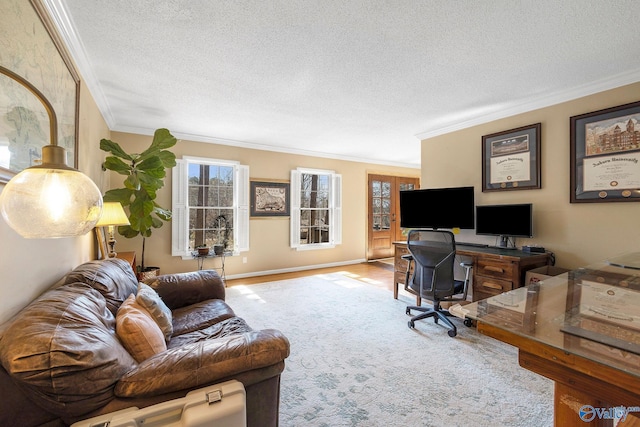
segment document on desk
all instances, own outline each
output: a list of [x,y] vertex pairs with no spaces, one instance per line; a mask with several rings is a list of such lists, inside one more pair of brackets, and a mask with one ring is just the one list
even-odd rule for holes
[[524,314],[526,312],[528,299],[529,295],[526,289],[521,288],[519,289],[510,291],[489,298],[487,301],[487,306],[495,306],[504,309],[512,310],[513,311]]
[[567,319],[561,328],[563,332],[635,353],[640,354],[640,304],[640,292],[631,289],[590,281],[583,281],[579,286],[579,304],[574,315]]
[[618,286],[612,286],[607,284],[589,281],[583,281],[580,285],[580,299],[579,314],[622,326],[628,328],[640,330],[640,292]]

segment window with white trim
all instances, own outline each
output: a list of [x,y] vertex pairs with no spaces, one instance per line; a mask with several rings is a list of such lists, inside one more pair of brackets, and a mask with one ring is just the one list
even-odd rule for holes
[[172,256],[191,257],[191,252],[201,245],[212,247],[217,244],[226,244],[226,250],[236,254],[242,251],[247,251],[249,246],[249,167],[233,161],[191,157],[179,158],[173,170],[172,207]]
[[341,243],[342,235],[341,182],[341,176],[333,171],[301,168],[291,171],[291,247],[300,250],[330,248]]

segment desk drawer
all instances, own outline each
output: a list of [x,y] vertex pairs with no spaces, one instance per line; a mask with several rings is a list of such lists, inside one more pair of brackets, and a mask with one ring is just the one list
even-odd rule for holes
[[491,277],[476,275],[475,274],[473,287],[474,291],[474,301],[476,294],[488,294],[492,296],[500,294],[509,291],[513,289],[513,282],[506,280],[502,280]]
[[510,262],[506,261],[489,260],[483,259],[478,259],[474,274],[510,280],[513,280],[514,272],[517,268]]

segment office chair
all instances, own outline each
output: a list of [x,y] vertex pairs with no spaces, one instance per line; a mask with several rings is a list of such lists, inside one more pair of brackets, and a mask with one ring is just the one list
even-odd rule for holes
[[[454,338],[457,334],[457,328],[449,319],[450,313],[441,307],[441,302],[458,301],[466,300],[467,296],[470,273],[472,265],[464,262],[460,264],[465,270],[465,280],[455,280],[454,275],[454,265],[456,252],[454,234],[448,231],[430,230],[410,230],[407,241],[408,249],[413,259],[409,262],[416,262],[406,289],[424,299],[432,300],[433,308],[418,306],[408,306],[405,314],[410,314],[412,310],[423,312],[411,318],[408,323],[409,328],[414,328],[417,320],[433,317],[436,324],[441,321],[449,327],[448,335]],[[471,322],[465,321],[465,325],[470,326]]]

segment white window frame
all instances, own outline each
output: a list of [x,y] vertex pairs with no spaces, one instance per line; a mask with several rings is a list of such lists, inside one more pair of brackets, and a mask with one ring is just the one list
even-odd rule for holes
[[[298,168],[291,171],[291,192],[290,199],[291,203],[290,242],[291,247],[300,251],[305,250],[328,249],[332,248],[342,243],[342,176],[331,170],[326,170],[303,168]],[[301,194],[302,188],[301,178],[302,174],[327,175],[330,177],[329,211],[329,242],[323,243],[301,243],[300,238]]]
[[249,250],[249,167],[236,161],[187,156],[176,160],[176,165],[172,171],[172,256],[180,256],[184,259],[191,259],[192,255],[188,245],[189,241],[188,192],[188,163],[206,164],[218,166],[231,166],[234,170],[234,179],[233,204],[234,218],[233,239],[234,243],[233,256]]

